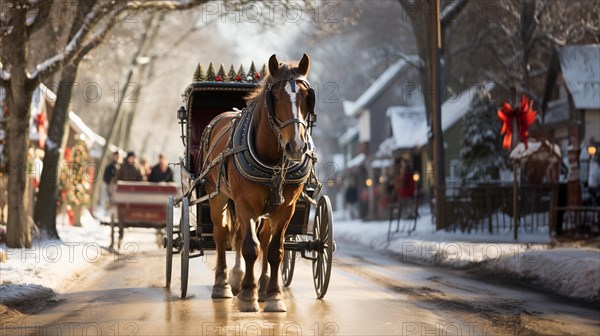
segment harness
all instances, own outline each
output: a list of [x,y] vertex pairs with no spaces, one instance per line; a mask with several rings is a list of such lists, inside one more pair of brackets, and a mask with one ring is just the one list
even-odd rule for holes
[[[226,149],[209,162],[204,160],[198,177],[193,180],[189,188],[179,199],[189,195],[196,185],[203,183],[205,176],[219,164],[220,170],[216,190],[212,193],[204,196],[196,201],[200,202],[213,198],[220,192],[221,180],[228,181],[226,170],[226,162],[229,157],[233,157],[235,167],[239,174],[249,181],[269,187],[269,195],[263,210],[263,215],[269,215],[284,202],[283,189],[285,185],[299,185],[304,183],[311,177],[315,179],[314,164],[317,160],[316,151],[311,137],[312,129],[316,120],[316,115],[314,111],[315,101],[315,94],[306,78],[291,72],[287,77],[270,81],[267,86],[265,105],[267,110],[269,123],[277,138],[278,144],[284,154],[276,165],[270,165],[261,161],[256,154],[253,134],[252,123],[254,113],[249,109],[255,109],[252,105],[241,111],[229,112],[220,115],[212,121],[203,132],[201,140],[201,147],[202,155],[197,156],[200,161],[200,157],[207,158],[228,131],[231,131]],[[289,81],[293,93],[297,92],[296,81],[300,81],[308,88],[307,103],[308,114],[306,121],[296,117],[282,122],[276,115],[274,109],[272,87],[275,83]],[[305,126],[307,136],[306,141],[307,148],[301,161],[293,161],[288,159],[285,153],[280,129],[295,123]],[[209,142],[214,125],[226,116],[230,115],[235,114],[230,125],[219,132],[215,138],[213,145],[209,147]]]

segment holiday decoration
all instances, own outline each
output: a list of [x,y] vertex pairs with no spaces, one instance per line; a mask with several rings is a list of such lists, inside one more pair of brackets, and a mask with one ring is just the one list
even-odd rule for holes
[[206,81],[215,81],[216,76],[214,67],[212,63],[212,61],[209,65],[209,67],[206,76]]
[[255,81],[259,79],[260,79],[260,75],[257,71],[254,62],[252,62],[248,73],[248,81]]
[[[86,170],[89,166],[89,160],[87,150],[83,141],[80,141],[71,148],[65,148],[64,158],[65,162],[64,167],[61,171],[60,179],[58,185],[58,189],[61,196],[58,201],[58,206],[66,210],[78,208],[87,205],[90,201],[90,197],[89,190],[90,186],[88,180],[89,176]],[[76,223],[79,218],[74,218]]]
[[202,65],[199,63],[197,67],[195,73],[194,71],[193,81],[198,82],[203,81],[205,80],[205,76]]
[[246,70],[244,70],[244,66],[242,65],[240,65],[240,67],[238,71],[238,75],[240,79],[238,80],[242,81],[245,77],[246,79]]
[[260,76],[261,78],[265,76],[266,74],[266,66],[264,63],[260,72]]
[[237,81],[237,75],[234,67],[233,64],[230,67],[227,77],[228,77],[228,81],[233,82]]
[[205,74],[202,64],[198,64],[194,71],[193,78],[193,82],[231,82],[254,83],[258,83],[265,77],[267,69],[264,64],[260,72],[257,71],[253,61],[247,74],[242,64],[236,73],[235,66],[230,65],[228,72],[225,71],[225,67],[222,63],[216,72],[213,63],[209,63],[208,69]]
[[217,76],[215,78],[216,81],[224,81],[226,77],[224,66],[222,63],[217,73]]
[[41,112],[39,112],[34,119],[38,133],[39,136],[38,141],[38,146],[42,149],[44,149],[47,136],[47,119],[45,113]]
[[519,107],[514,110],[509,103],[504,102],[498,112],[498,117],[503,123],[501,133],[504,134],[503,147],[508,150],[510,150],[512,141],[513,131],[513,121],[515,119],[518,130],[519,141],[520,139],[527,149],[528,130],[530,126],[536,119],[537,112],[532,109],[533,100],[532,102],[523,94]]

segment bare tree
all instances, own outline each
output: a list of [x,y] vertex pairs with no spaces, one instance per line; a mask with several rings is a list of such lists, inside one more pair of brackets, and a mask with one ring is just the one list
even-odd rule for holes
[[[51,19],[48,13],[55,0],[38,1],[13,0],[2,3],[2,16],[0,20],[0,29],[2,49],[0,53],[0,85],[6,89],[6,103],[9,113],[7,124],[7,168],[9,176],[8,187],[9,198],[8,203],[7,245],[11,247],[31,247],[31,238],[27,216],[28,202],[25,196],[26,182],[26,153],[28,146],[28,133],[30,114],[29,107],[34,89],[45,79],[66,65],[76,62],[102,41],[117,21],[120,14],[135,10],[155,9],[178,10],[191,8],[207,2],[209,0],[153,1],[82,1],[87,9],[81,9],[86,15],[80,20],[76,20],[70,31],[74,32],[58,53],[29,69],[27,50],[30,42],[31,35]],[[51,138],[45,145],[51,150],[58,147],[59,142],[53,142]]]
[[457,54],[465,52],[475,56],[482,62],[480,67],[483,71],[483,75],[489,78],[506,91],[520,91],[538,100],[539,93],[543,88],[543,83],[551,55],[555,47],[573,43],[590,42],[597,43],[600,31],[600,7],[593,1],[582,0],[566,1],[538,0],[506,0],[497,2],[479,3],[470,8],[470,12],[478,12],[484,14],[471,17],[470,40],[458,42],[462,45],[454,49]]

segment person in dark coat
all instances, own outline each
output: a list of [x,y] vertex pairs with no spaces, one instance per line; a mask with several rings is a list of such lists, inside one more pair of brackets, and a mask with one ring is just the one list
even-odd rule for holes
[[117,179],[117,174],[121,164],[121,157],[118,150],[113,153],[113,160],[110,164],[105,167],[103,175],[103,180],[106,185],[107,189],[107,193],[108,201],[105,206],[110,206],[116,183]]
[[145,181],[146,177],[145,173],[142,168],[137,162],[137,158],[134,152],[128,152],[126,160],[121,166],[118,172],[118,181]]
[[113,161],[108,165],[105,168],[103,176],[103,180],[107,186],[116,181],[117,172],[119,168],[120,162],[121,164],[121,159],[119,151],[115,151],[113,154]]
[[158,162],[153,168],[152,166],[151,172],[148,179],[149,182],[174,182],[173,172],[169,166],[168,168],[168,162],[164,154],[159,154],[158,158]]

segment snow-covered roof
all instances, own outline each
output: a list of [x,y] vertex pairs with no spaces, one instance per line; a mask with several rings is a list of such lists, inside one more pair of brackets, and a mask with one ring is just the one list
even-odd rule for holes
[[560,65],[566,85],[572,96],[576,109],[596,109],[600,108],[600,44],[594,45],[575,45],[562,47],[559,52]]
[[359,134],[359,129],[358,125],[355,125],[347,130],[340,138],[339,141],[340,145],[344,146],[344,145],[348,144],[351,140]]
[[[428,141],[428,132],[429,128],[427,124],[426,115],[424,106],[393,106],[387,109],[387,114],[391,121],[393,137],[383,142],[380,146],[378,152],[380,154],[390,153],[395,150],[400,149],[417,148],[425,145]],[[442,122],[442,129],[445,131],[452,126],[464,116],[468,110],[475,93],[480,85],[476,85],[445,101],[441,106]],[[494,83],[485,83],[484,86],[488,91],[493,89]]]
[[[386,152],[392,151],[398,149],[419,147],[427,143],[427,135],[428,131],[425,108],[424,106],[391,106],[386,112],[391,121],[392,130],[394,142],[387,142],[380,145],[380,148]],[[385,149],[381,147],[389,147]]]
[[393,160],[389,159],[376,159],[371,162],[371,167],[376,168],[380,168],[391,167],[393,164]]
[[[106,145],[106,140],[101,136],[96,133],[90,128],[85,123],[78,115],[71,111],[69,114],[69,118],[68,122],[70,127],[78,133],[80,134],[80,139],[84,141],[88,149],[90,149],[90,155],[97,158],[101,157],[102,147]],[[37,128],[33,122],[34,118],[40,113],[45,111],[46,107],[46,103],[53,107],[57,95],[43,84],[40,84],[33,94],[31,105],[30,140],[38,140],[39,136]],[[123,150],[112,144],[108,147],[111,152],[118,150],[123,153],[125,153]]]
[[350,169],[351,168],[358,166],[364,161],[366,157],[364,153],[360,153],[353,158],[347,162],[346,168]]
[[560,158],[561,154],[560,147],[556,144],[551,144],[548,140],[538,141],[534,139],[530,139],[528,142],[528,146],[526,149],[524,144],[520,143],[511,151],[510,156],[511,159],[523,159],[528,157],[536,153],[542,149],[542,145],[548,148],[553,150],[557,157]]
[[89,148],[95,143],[100,144],[98,145],[103,146],[106,144],[106,140],[102,137],[96,133],[90,128],[84,122],[78,115],[71,111],[69,114],[69,124],[74,130],[83,135],[82,140],[86,142]]
[[404,68],[410,62],[416,62],[420,59],[416,56],[410,56],[405,59],[401,59],[399,60],[383,72],[359,98],[354,102],[344,101],[343,104],[344,110],[347,116],[354,116],[362,110],[381,94],[388,85],[396,79]]

